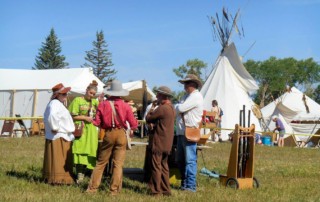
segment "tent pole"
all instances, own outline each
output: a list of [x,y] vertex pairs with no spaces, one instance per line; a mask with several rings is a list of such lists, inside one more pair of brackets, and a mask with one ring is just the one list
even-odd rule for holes
[[10,117],[13,117],[14,111],[15,96],[16,90],[12,90],[11,97],[12,95],[11,106]]
[[34,91],[33,109],[33,116],[36,116],[36,109],[38,96],[38,92],[36,88]]

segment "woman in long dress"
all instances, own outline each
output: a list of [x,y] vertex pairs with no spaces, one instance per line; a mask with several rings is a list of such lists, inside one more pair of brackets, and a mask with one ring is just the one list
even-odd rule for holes
[[69,110],[73,118],[75,124],[81,124],[81,121],[84,125],[83,130],[81,136],[75,138],[72,149],[75,167],[76,167],[77,177],[77,183],[81,183],[83,181],[85,174],[88,170],[93,170],[96,164],[96,159],[98,144],[98,128],[92,124],[92,122],[95,116],[98,105],[98,100],[94,98],[97,92],[97,87],[98,83],[94,80],[88,86],[86,90],[86,94],[84,96],[75,98],[69,106]]
[[73,133],[75,128],[74,125],[73,120],[68,110],[64,104],[67,99],[67,94],[71,88],[69,87],[64,87],[63,84],[59,83],[52,88],[53,94],[50,101],[47,106],[44,114],[45,134],[45,146],[43,168],[43,177],[46,182],[53,185],[58,184],[74,184],[73,173],[73,160],[71,148],[72,148],[72,142],[74,139]]

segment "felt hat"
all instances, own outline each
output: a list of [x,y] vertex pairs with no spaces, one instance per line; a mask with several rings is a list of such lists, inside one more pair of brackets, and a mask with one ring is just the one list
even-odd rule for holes
[[188,74],[184,79],[179,80],[179,82],[183,84],[187,82],[193,82],[197,84],[199,89],[202,85],[202,83],[196,75],[192,74]]
[[173,95],[171,90],[169,90],[171,89],[165,86],[160,86],[159,88],[155,90],[155,92],[165,95],[172,97]]
[[63,87],[65,86],[61,83],[58,84],[53,87],[52,86],[52,91],[53,93],[52,98],[54,98],[58,96],[60,94],[68,93],[71,89],[71,87]]
[[109,96],[127,96],[129,95],[129,91],[125,89],[123,89],[121,81],[117,80],[113,80],[111,83],[110,88],[106,89],[105,89],[104,93]]

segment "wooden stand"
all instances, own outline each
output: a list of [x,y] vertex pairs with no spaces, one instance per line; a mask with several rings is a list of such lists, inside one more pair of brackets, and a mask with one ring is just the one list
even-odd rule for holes
[[255,129],[255,125],[253,124],[248,128],[244,128],[236,124],[235,127],[235,133],[234,133],[232,145],[228,167],[227,176],[220,175],[220,183],[225,186],[234,188],[239,189],[246,189],[255,187],[256,188],[260,186],[256,178],[254,178],[254,153],[255,139],[254,135]]

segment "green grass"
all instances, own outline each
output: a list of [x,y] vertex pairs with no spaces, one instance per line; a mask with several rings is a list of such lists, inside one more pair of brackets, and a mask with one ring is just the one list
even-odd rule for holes
[[[320,201],[320,190],[319,190],[320,178],[319,149],[284,148],[272,147],[257,145],[256,147],[254,168],[256,177],[259,181],[260,185],[259,189],[235,190],[221,186],[218,180],[198,175],[198,187],[196,193],[188,193],[172,188],[173,197],[160,197],[161,201],[236,201]],[[124,178],[123,189],[120,195],[113,197],[109,196],[108,191],[108,180],[104,180],[98,193],[92,195],[83,193],[87,185],[88,179],[80,186],[75,185],[71,186],[51,186],[42,182],[41,173],[43,158],[44,142],[44,137],[32,137],[28,138],[0,138],[0,201],[79,201],[132,201],[136,202],[141,201],[158,201],[158,198],[153,198],[147,194],[147,188],[146,184],[127,177]],[[229,159],[231,143],[217,143],[215,144],[207,144],[213,148],[203,150],[205,165],[210,170],[214,170],[222,174],[226,174]],[[127,152],[127,157],[125,163],[125,168],[142,168],[144,163],[145,147],[141,146],[135,146],[132,150]],[[199,152],[198,165],[198,170],[204,167],[204,163]],[[147,141],[138,139],[136,141]]]

